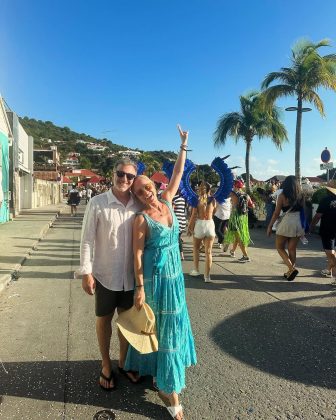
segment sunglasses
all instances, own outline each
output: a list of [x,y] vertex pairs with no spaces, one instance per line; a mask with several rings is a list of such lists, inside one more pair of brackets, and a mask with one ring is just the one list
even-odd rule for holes
[[153,184],[152,183],[148,183],[144,185],[141,189],[136,192],[136,195],[141,196],[143,196],[144,195],[146,191],[152,191],[153,187]]
[[137,176],[136,175],[122,171],[118,170],[115,172],[118,177],[121,178],[122,178],[126,175],[128,181],[135,180],[133,179]]

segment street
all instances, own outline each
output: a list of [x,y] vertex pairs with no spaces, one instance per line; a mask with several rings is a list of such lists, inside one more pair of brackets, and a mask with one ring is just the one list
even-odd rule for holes
[[[320,277],[319,272],[326,264],[318,235],[310,237],[308,246],[299,245],[297,263],[300,273],[293,283],[285,281],[282,276],[285,269],[274,247],[274,237],[268,239],[264,229],[256,228],[250,232],[254,243],[250,249],[252,263],[240,264],[228,256],[218,256],[215,248],[211,283],[203,283],[203,277],[195,278],[186,275],[192,267],[191,240],[185,236],[185,260],[183,264],[188,305],[197,348],[198,365],[187,370],[187,387],[181,395],[186,420],[299,419],[336,419],[336,290],[330,286],[330,279]],[[71,217],[67,208],[54,223],[26,260],[17,277],[0,295],[0,419],[59,419],[90,420],[100,409],[112,410],[117,419],[170,419],[167,411],[151,386],[150,377],[135,387],[123,377],[118,376],[118,389],[111,393],[104,392],[98,385],[100,362],[95,330],[94,299],[83,292],[80,279],[74,279],[73,272],[79,265],[79,244],[84,206],[80,206],[79,217]],[[116,372],[118,352],[114,326],[112,360]],[[22,238],[17,238],[17,247],[25,235],[22,228]]]

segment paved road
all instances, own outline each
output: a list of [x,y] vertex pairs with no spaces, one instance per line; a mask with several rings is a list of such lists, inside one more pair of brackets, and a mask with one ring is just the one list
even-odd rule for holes
[[[273,247],[273,239],[266,238],[263,230],[254,230],[254,245],[251,249],[252,263],[242,265],[227,257],[215,257],[213,281],[205,285],[200,278],[186,277],[187,298],[197,347],[198,365],[187,371],[187,389],[181,394],[187,420],[209,419],[336,419],[336,362],[335,358],[336,328],[335,291],[328,285],[329,281],[316,276],[317,271],[325,265],[317,237],[313,238],[307,247],[299,251],[300,277],[293,283],[282,281],[281,276],[284,269]],[[94,327],[93,300],[82,292],[80,281],[73,279],[73,271],[78,265],[81,219],[62,214],[25,263],[18,278],[0,296],[0,358],[4,364],[0,368],[0,419],[92,419],[96,412],[103,409],[112,409],[118,419],[169,419],[168,415],[147,380],[141,385],[133,386],[124,378],[120,378],[118,391],[105,394],[97,385],[99,366],[99,356]],[[191,266],[190,244],[187,239],[184,269],[187,273]],[[117,353],[114,349],[112,356],[116,367]]]

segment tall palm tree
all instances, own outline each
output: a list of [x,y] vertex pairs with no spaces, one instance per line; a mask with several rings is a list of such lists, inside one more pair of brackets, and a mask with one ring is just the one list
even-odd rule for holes
[[[295,44],[292,50],[291,67],[286,67],[277,72],[271,72],[265,78],[262,84],[264,91],[266,105],[272,105],[279,97],[295,96],[297,100],[297,113],[295,143],[295,174],[298,180],[301,180],[300,156],[301,152],[301,134],[303,103],[305,101],[314,105],[316,109],[320,112],[321,116],[325,116],[323,103],[316,91],[321,87],[336,91],[336,54],[321,56],[318,51],[320,48],[330,46],[329,40],[322,40],[315,44],[308,40],[301,40]],[[280,84],[270,86],[274,81],[279,81]]]
[[285,126],[279,121],[279,110],[275,105],[266,110],[263,96],[257,91],[252,91],[244,96],[240,96],[240,112],[225,113],[219,120],[214,135],[214,143],[217,147],[224,145],[228,136],[233,138],[236,144],[241,137],[245,141],[246,145],[245,163],[246,171],[246,188],[249,193],[250,190],[250,155],[253,138],[256,136],[260,139],[264,137],[270,137],[277,148],[281,150],[283,142],[287,140],[287,134]]

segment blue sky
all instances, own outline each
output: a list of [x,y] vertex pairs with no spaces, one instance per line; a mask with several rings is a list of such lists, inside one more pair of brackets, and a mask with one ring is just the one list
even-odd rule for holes
[[[236,145],[230,138],[220,150],[213,147],[212,137],[218,118],[224,113],[239,110],[239,95],[258,88],[265,75],[288,65],[291,47],[300,37],[309,37],[313,42],[328,37],[334,46],[322,53],[336,52],[336,1],[238,0],[234,2],[205,0],[152,0],[88,1],[2,0],[0,23],[0,91],[12,109],[20,115],[44,120],[98,137],[107,137],[115,142],[132,148],[174,150],[178,148],[177,122],[190,131],[191,159],[196,163],[210,163],[215,156],[231,154],[230,164],[244,166],[245,146],[243,141]],[[320,152],[326,146],[336,154],[336,93],[320,91],[328,116],[323,120],[316,110],[304,114],[302,134],[302,174],[308,176],[319,175]],[[295,113],[283,112],[283,119],[288,131],[290,140],[281,153],[266,139],[254,141],[251,160],[251,174],[257,178],[264,179],[275,174],[294,174]],[[278,103],[281,107],[295,105],[295,97]]]

